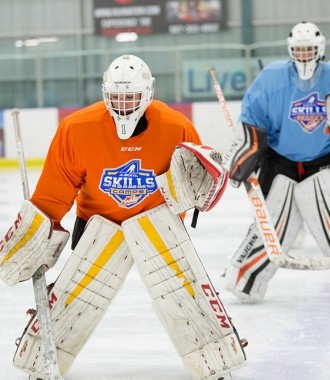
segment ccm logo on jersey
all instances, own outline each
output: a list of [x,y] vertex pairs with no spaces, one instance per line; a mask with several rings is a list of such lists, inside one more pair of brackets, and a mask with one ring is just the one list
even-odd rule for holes
[[121,151],[128,152],[132,152],[141,151],[142,149],[142,147],[121,147]]
[[0,240],[0,252],[2,251],[6,243],[8,243],[11,238],[16,230],[17,230],[22,219],[22,217],[20,213],[19,213],[14,223],[10,228],[4,237],[3,240]]
[[210,284],[202,284],[201,287],[203,291],[203,292],[207,298],[212,309],[215,313],[216,317],[219,321],[220,322],[220,326],[224,328],[231,328],[230,322],[228,320],[227,316],[222,307],[218,298],[217,297]]

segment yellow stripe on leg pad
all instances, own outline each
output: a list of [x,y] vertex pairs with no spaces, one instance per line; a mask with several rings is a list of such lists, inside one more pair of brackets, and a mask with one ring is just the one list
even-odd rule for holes
[[110,259],[124,240],[124,236],[122,231],[117,231],[112,238],[107,244],[103,250],[97,258],[83,278],[79,282],[74,289],[70,294],[65,302],[66,305],[70,305],[73,300],[78,297],[81,292],[86,288],[87,288],[91,281],[93,281],[101,270]]
[[45,219],[39,214],[36,214],[33,219],[31,224],[29,228],[25,234],[14,246],[7,254],[2,260],[2,264],[6,263],[6,262],[14,256],[17,251],[18,251],[27,244],[27,242],[31,240],[33,236],[34,236]]
[[153,225],[151,221],[148,216],[144,216],[137,220],[139,224],[146,235],[149,238],[157,252],[158,252],[167,264],[176,274],[179,279],[183,279],[183,284],[185,288],[192,297],[196,296],[194,290],[186,276],[184,275],[182,270],[178,264],[163,240]]

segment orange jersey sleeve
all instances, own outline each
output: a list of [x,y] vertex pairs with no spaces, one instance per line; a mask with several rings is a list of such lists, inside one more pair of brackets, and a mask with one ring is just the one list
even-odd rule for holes
[[74,113],[63,119],[50,146],[41,175],[31,199],[41,210],[48,214],[51,219],[58,223],[71,208],[76,200],[77,215],[87,221],[92,215],[98,214],[119,224],[128,218],[165,202],[157,187],[155,176],[166,172],[169,168],[173,151],[180,142],[186,141],[201,144],[198,133],[188,118],[159,101],[154,100],[146,111],[147,129],[137,136],[124,140],[118,138],[115,125],[109,112],[102,101]]

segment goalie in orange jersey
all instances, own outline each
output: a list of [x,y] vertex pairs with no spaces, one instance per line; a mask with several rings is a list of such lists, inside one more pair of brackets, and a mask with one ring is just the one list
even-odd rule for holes
[[[146,63],[136,56],[124,55],[114,60],[104,74],[102,91],[103,100],[70,115],[61,121],[46,158],[43,170],[31,199],[24,201],[13,233],[7,234],[1,246],[0,278],[10,285],[29,279],[42,264],[49,268],[55,264],[69,237],[69,233],[61,228],[60,221],[76,202],[77,215],[72,238],[72,253],[50,292],[52,303],[51,314],[61,376],[68,372],[74,360],[96,327],[108,306],[117,294],[134,262],[150,294],[156,311],[185,365],[195,380],[218,379],[246,363],[241,341],[203,267],[182,222],[180,214],[192,208],[207,212],[218,202],[226,186],[228,174],[222,165],[220,154],[213,149],[202,145],[198,134],[192,123],[183,115],[160,101],[153,100],[154,79]],[[14,365],[40,379],[45,378],[37,324],[35,315],[20,340],[14,359]]]

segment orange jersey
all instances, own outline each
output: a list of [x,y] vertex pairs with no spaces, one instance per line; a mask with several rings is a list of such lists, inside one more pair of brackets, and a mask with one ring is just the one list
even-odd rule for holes
[[96,214],[100,215],[118,224],[131,217],[165,202],[157,187],[155,176],[162,174],[169,169],[173,151],[180,142],[192,142],[196,144],[201,144],[198,133],[188,118],[159,101],[154,100],[146,110],[146,118],[149,126],[140,134],[125,140],[118,139],[115,124],[103,101],[98,102],[68,116],[61,121],[49,149],[41,175],[31,199],[34,204],[47,214],[55,223],[59,223],[76,201],[77,215],[85,220]]

